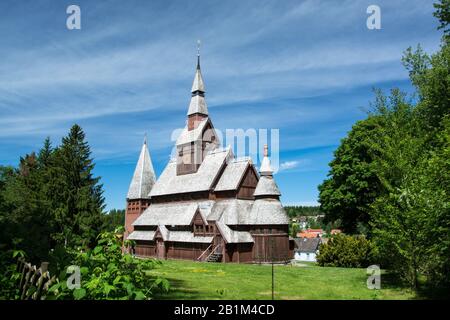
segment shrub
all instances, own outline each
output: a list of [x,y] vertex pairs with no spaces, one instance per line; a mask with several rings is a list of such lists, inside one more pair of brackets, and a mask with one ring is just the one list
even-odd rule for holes
[[116,299],[125,300],[134,299],[139,300],[146,299],[150,299],[155,290],[167,291],[169,287],[168,280],[161,278],[153,278],[147,275],[147,271],[154,268],[159,261],[152,259],[138,259],[127,253],[122,253],[122,243],[120,237],[124,232],[119,228],[114,232],[109,232],[101,233],[98,238],[98,244],[94,249],[83,252],[79,250],[74,253],[75,257],[72,263],[80,268],[81,282],[79,288],[73,290],[68,288],[67,284],[67,280],[72,274],[67,272],[67,267],[60,273],[58,282],[51,287],[48,294],[47,299],[96,299]]
[[0,251],[0,300],[13,300],[19,298],[18,282],[20,275],[16,270],[16,259],[19,257],[24,257],[25,253],[20,250],[7,250],[5,251]]
[[354,267],[356,268],[367,267],[375,262],[375,258],[376,252],[374,244],[363,236],[353,236],[341,234],[338,234],[329,239],[329,241],[325,244],[321,244],[319,248],[319,253],[317,257],[317,263],[321,266],[344,267]]

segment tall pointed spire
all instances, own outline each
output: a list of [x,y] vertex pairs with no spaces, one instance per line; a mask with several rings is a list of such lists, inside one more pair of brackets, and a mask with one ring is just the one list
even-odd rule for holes
[[208,115],[208,111],[206,103],[204,96],[205,92],[205,88],[200,66],[200,40],[198,40],[197,45],[197,64],[193,84],[191,90],[192,95],[190,104],[189,106],[188,115],[199,114]]
[[127,196],[127,199],[149,199],[149,194],[156,180],[156,178],[153,167],[147,144],[147,135],[145,134],[143,143],[141,151],[135,170],[129,189]]

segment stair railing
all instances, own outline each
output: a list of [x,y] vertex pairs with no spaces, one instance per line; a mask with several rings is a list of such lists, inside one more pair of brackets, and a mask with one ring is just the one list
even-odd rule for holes
[[[203,261],[201,260],[202,256],[204,256],[213,245],[213,243],[211,243],[202,253],[197,259],[197,261]],[[213,250],[210,251],[213,252]],[[208,258],[204,259],[205,260]],[[209,258],[209,255],[208,256]]]
[[205,261],[209,261],[207,260],[214,254],[218,254],[222,255],[222,244],[219,244],[217,245],[212,249],[210,254],[209,254],[205,260]]

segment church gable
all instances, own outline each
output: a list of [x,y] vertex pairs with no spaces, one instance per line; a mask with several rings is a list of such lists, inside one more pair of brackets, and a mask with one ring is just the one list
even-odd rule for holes
[[217,148],[219,144],[218,138],[213,126],[209,118],[203,118],[199,122],[193,129],[190,129],[189,124],[183,130],[176,142],[177,150],[177,175],[183,175],[197,172],[197,171],[208,152]]
[[258,183],[258,176],[255,169],[253,165],[249,165],[247,169],[244,176],[239,185],[238,191],[237,194],[237,198],[242,199],[253,199],[253,195],[255,190]]

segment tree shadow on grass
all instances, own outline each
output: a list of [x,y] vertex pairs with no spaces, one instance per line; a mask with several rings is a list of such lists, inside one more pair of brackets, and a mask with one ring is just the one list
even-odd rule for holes
[[[449,288],[438,288],[432,287],[425,285],[422,280],[419,289],[415,293],[415,297],[412,299],[421,300],[429,300],[427,299],[436,300],[446,300],[450,299],[450,292]],[[413,291],[406,282],[401,279],[397,274],[388,272],[382,275],[382,288],[408,290]]]
[[186,281],[178,279],[170,278],[165,278],[170,282],[170,287],[168,292],[164,292],[160,290],[154,292],[153,299],[158,300],[177,300],[181,299],[192,300],[201,299],[200,292],[197,290],[188,286]]
[[441,300],[450,300],[450,289],[446,287],[434,287],[423,285],[418,289],[417,296],[418,294],[418,299],[422,299]]

